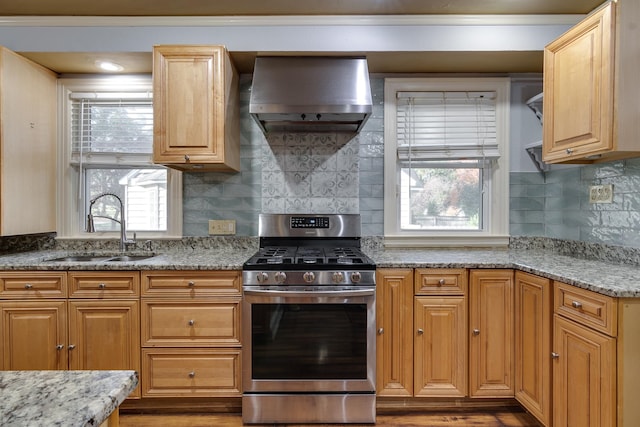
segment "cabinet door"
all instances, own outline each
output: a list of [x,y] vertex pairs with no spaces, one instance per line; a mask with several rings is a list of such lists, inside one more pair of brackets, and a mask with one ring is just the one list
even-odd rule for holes
[[554,396],[553,423],[554,427],[575,426],[597,426],[604,427],[616,425],[616,339],[602,334],[556,315],[554,315],[554,336],[553,389]]
[[377,286],[376,295],[377,351],[377,396],[403,396],[408,397],[413,396],[413,269],[379,269],[376,274]]
[[[237,157],[231,152],[225,154],[225,138],[232,137],[227,128],[232,128],[239,127],[234,110],[238,108],[237,102],[233,102],[237,94],[237,77],[223,46],[155,46],[154,53],[153,84],[154,88],[154,162],[168,165],[179,164],[200,164],[203,169],[206,164],[227,165],[231,169],[239,170],[239,148]],[[234,146],[240,143],[236,140]]]
[[544,53],[544,97],[543,160],[550,163],[578,159],[612,150],[614,146],[613,136],[614,92],[614,39],[615,1],[591,15],[546,47]]
[[47,300],[49,301],[19,302],[5,302],[0,305],[2,313],[2,370],[52,370],[67,369],[67,307],[65,301]]
[[414,396],[437,397],[466,397],[467,386],[466,373],[467,358],[466,319],[466,297],[456,296],[454,297],[415,297],[414,314],[415,341],[414,348]]
[[513,319],[513,270],[471,270],[470,275],[470,291],[469,302],[470,330],[471,334],[470,339],[469,369],[470,373],[469,391],[470,397],[514,397],[514,385],[513,344],[514,340]]
[[551,359],[552,329],[552,300],[553,292],[550,280],[518,271],[515,274],[515,394],[518,401],[544,425],[550,425],[551,413]]
[[[140,314],[138,301],[105,300],[95,301],[80,300],[69,302],[69,368],[79,370],[135,370],[140,372]],[[139,386],[131,395],[139,397]]]

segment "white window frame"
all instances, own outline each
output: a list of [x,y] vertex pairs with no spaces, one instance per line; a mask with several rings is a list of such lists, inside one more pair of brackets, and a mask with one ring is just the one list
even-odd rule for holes
[[[462,246],[481,247],[494,247],[507,246],[509,241],[509,125],[510,79],[506,77],[426,77],[424,78],[386,78],[384,93],[384,126],[385,140],[384,169],[385,182],[384,189],[384,243],[386,247],[458,247]],[[480,230],[402,230],[400,226],[399,210],[400,196],[400,170],[397,151],[396,122],[396,93],[406,92],[432,91],[496,91],[496,128],[500,157],[492,162],[492,167],[485,170],[486,190],[484,204],[484,228]]]
[[[152,91],[151,75],[123,76],[92,76],[65,77],[58,80],[58,174],[57,184],[58,188],[57,217],[57,239],[79,239],[94,240],[119,238],[119,231],[87,233],[80,223],[79,218],[80,211],[85,208],[81,205],[82,199],[78,199],[78,190],[80,175],[78,168],[72,166],[71,157],[71,102],[69,98],[70,92],[84,92],[115,91]],[[180,238],[182,234],[182,175],[180,171],[167,168],[167,230],[163,232],[136,232],[138,240],[143,239]]]

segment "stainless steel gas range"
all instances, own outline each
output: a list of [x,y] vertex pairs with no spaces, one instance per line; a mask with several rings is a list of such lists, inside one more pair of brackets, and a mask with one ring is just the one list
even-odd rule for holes
[[243,389],[242,410],[244,423],[375,423],[375,263],[360,250],[360,215],[307,215],[261,214],[259,221],[260,250],[243,266]]

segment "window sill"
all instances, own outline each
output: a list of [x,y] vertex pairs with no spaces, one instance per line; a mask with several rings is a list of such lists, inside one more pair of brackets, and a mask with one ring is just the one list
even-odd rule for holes
[[385,248],[415,248],[436,247],[440,248],[453,247],[489,247],[494,248],[498,247],[505,248],[509,245],[509,235],[484,235],[480,236],[476,235],[422,235],[418,236],[414,235],[410,236],[402,235],[388,235],[384,237],[384,244]]

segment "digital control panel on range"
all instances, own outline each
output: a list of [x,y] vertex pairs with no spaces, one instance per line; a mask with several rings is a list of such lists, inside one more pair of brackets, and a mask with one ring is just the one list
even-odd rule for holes
[[307,217],[309,216],[302,217],[294,216],[290,218],[290,227],[293,229],[302,228],[325,229],[329,228],[329,217]]

